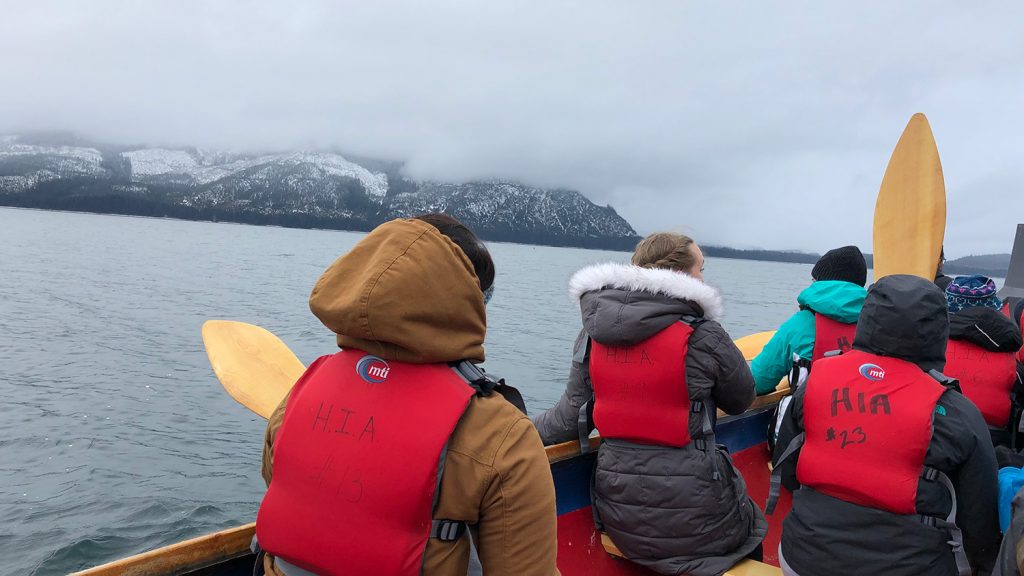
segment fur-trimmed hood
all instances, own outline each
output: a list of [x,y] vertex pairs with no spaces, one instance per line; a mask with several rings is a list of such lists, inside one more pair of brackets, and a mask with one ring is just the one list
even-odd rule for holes
[[575,273],[569,281],[569,294],[574,301],[580,301],[584,294],[606,288],[611,288],[634,292],[644,292],[662,295],[681,300],[687,300],[698,305],[707,319],[719,321],[724,313],[723,300],[718,290],[700,280],[685,274],[665,269],[648,269],[636,266],[616,263],[605,263],[586,267]]
[[626,346],[645,340],[686,316],[704,317],[709,320],[716,320],[722,316],[722,300],[717,290],[690,276],[662,269],[648,269],[627,265],[610,263],[586,267],[571,278],[569,292],[579,302],[584,330],[596,341],[607,345]]

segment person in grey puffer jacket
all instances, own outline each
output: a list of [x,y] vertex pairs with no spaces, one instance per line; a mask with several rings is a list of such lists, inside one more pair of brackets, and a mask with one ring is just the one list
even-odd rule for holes
[[[633,257],[633,265],[603,264],[582,269],[570,280],[570,294],[579,301],[584,328],[574,347],[573,362],[566,391],[554,407],[533,419],[545,445],[577,439],[580,408],[593,399],[590,357],[591,346],[628,347],[648,340],[685,319],[693,328],[684,362],[685,378],[690,402],[702,403],[712,420],[718,407],[730,414],[743,413],[755,398],[753,378],[742,355],[717,320],[722,314],[721,296],[702,279],[703,256],[693,240],[678,234],[658,233],[640,242]],[[635,443],[606,436],[598,455],[594,491],[595,506],[607,534],[626,557],[661,574],[720,575],[746,556],[758,557],[767,528],[765,517],[747,494],[745,484],[726,453],[703,430],[703,414],[690,414],[687,423],[691,442],[681,447]]]

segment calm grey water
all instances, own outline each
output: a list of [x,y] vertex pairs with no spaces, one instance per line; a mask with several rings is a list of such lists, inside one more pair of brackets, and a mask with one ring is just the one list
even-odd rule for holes
[[[254,519],[264,487],[258,471],[264,422],[230,399],[215,380],[202,347],[199,328],[206,318],[229,318],[263,325],[280,336],[305,363],[334,350],[333,336],[308,312],[307,299],[313,283],[326,266],[358,241],[361,234],[23,210],[0,209],[0,434],[0,572],[6,574],[62,574]],[[628,261],[626,253],[503,244],[490,245],[498,270],[496,293],[488,308],[487,368],[521,389],[532,413],[552,405],[562,390],[580,320],[566,293],[567,280],[578,267],[600,261]],[[725,327],[735,336],[773,328],[795,310],[795,294],[809,281],[810,265],[709,259],[704,275],[727,296]]]

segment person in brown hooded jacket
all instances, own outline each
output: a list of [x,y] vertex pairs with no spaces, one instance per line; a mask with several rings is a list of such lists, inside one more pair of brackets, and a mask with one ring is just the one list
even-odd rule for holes
[[[485,297],[493,282],[493,265],[484,245],[462,223],[443,215],[430,215],[416,219],[393,220],[378,227],[327,269],[315,285],[310,298],[311,312],[336,334],[341,350],[356,350],[396,364],[443,364],[468,360],[475,364],[484,361]],[[449,438],[433,518],[465,522],[485,574],[556,575],[556,513],[553,480],[540,437],[527,416],[497,393],[473,395]],[[467,537],[447,541],[428,537],[421,564],[421,574],[467,574],[471,543]],[[283,422],[288,422],[288,396],[270,417],[265,438],[262,474],[269,487],[273,483],[275,446]],[[268,575],[288,574],[269,554],[263,563]]]

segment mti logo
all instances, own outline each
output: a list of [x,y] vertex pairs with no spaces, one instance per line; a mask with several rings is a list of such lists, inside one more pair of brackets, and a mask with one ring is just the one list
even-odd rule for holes
[[860,366],[859,371],[862,376],[871,381],[879,381],[885,378],[885,370],[876,364],[866,363]]
[[385,381],[390,371],[390,367],[386,361],[378,357],[371,355],[367,355],[360,359],[356,366],[356,373],[365,381],[372,384],[381,383]]

